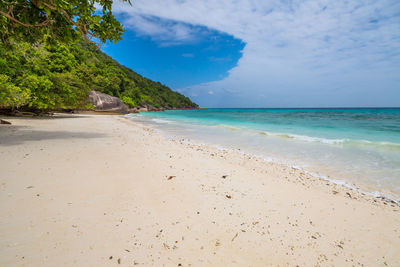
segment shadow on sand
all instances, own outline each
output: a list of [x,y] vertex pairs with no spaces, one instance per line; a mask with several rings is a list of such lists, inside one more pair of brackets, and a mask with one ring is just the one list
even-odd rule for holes
[[21,144],[26,142],[35,141],[62,139],[68,140],[77,139],[101,138],[106,136],[105,134],[93,132],[83,132],[61,131],[46,131],[34,130],[28,129],[22,126],[14,126],[10,127],[7,127],[7,129],[0,129],[0,146],[11,146]]
[[25,119],[34,120],[51,120],[64,119],[68,119],[75,118],[73,119],[85,118],[89,118],[91,114],[86,115],[78,114],[70,114],[58,113],[53,115],[33,116],[12,116],[0,115],[0,119],[3,119],[8,121],[13,120],[27,120]]

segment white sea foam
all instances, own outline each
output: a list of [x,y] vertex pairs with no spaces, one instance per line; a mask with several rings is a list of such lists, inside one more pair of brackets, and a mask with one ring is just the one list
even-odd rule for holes
[[172,122],[171,121],[165,120],[164,119],[152,118],[151,121],[158,123],[164,123],[168,124]]
[[257,132],[261,135],[270,136],[274,136],[287,139],[291,139],[300,141],[309,142],[324,143],[322,144],[337,145],[356,146],[373,147],[383,149],[400,150],[400,143],[384,142],[378,142],[380,141],[375,142],[366,140],[340,139],[331,139],[318,137],[314,137],[303,135],[292,134],[286,133],[278,133],[262,131]]
[[233,131],[240,130],[244,128],[232,126],[231,125],[219,124],[220,125],[211,126],[209,127],[216,128],[222,128],[227,129]]
[[330,139],[318,137],[314,137],[303,135],[301,135],[286,133],[271,132],[265,131],[259,131],[257,132],[261,135],[270,136],[274,136],[287,139],[291,139],[296,140],[308,142],[315,142],[329,144],[341,144],[351,140],[349,139]]
[[287,136],[287,137],[292,139],[304,141],[309,142],[316,142],[328,144],[341,144],[347,141],[347,139],[329,139],[317,137],[313,137],[301,135],[291,134],[276,134],[279,136]]

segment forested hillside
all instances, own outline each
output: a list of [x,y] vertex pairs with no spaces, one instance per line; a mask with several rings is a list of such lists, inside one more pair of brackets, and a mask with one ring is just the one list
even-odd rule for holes
[[66,43],[48,39],[43,42],[34,44],[20,41],[6,44],[0,41],[0,108],[26,109],[37,110],[72,109],[81,109],[90,108],[88,101],[88,94],[91,89],[118,97],[130,107],[148,104],[158,107],[173,108],[194,108],[198,106],[188,98],[172,90],[158,82],[152,81],[123,66],[99,50],[97,46],[83,39]]

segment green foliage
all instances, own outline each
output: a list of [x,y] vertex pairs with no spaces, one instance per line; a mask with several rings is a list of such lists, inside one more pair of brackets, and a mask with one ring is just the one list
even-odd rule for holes
[[[119,97],[130,107],[148,104],[167,107],[183,107],[187,108],[198,107],[187,98],[171,90],[162,84],[154,82],[139,75],[126,67],[122,66],[100,51],[88,38],[92,37],[102,42],[111,41],[115,43],[120,40],[124,30],[112,13],[112,0],[0,0],[0,108],[27,108],[39,110],[60,109],[91,108],[87,101],[87,97],[90,90],[95,90]],[[121,0],[129,4],[131,0]]]
[[[75,70],[78,65],[76,58],[69,50],[68,45],[53,41],[42,43],[38,43],[31,45],[26,42],[15,42],[11,46],[0,43],[0,71],[6,78],[2,78],[2,92],[0,100],[0,108],[21,108],[35,110],[71,109],[84,107],[87,103],[87,96],[90,89],[75,75]],[[10,99],[16,99],[11,102]]]
[[[45,39],[46,36],[50,36],[54,39],[68,41],[75,39],[80,35],[86,38],[93,37],[103,42],[109,41],[116,42],[121,39],[124,30],[120,22],[116,20],[111,9],[114,0],[28,0],[0,0],[0,35],[3,39],[3,42],[11,38],[14,40],[23,40],[31,43]],[[131,2],[128,0],[121,0],[122,2]]]
[[132,99],[132,98],[126,96],[122,96],[120,99],[127,105],[130,107],[135,107],[136,105],[136,104]]
[[6,75],[0,74],[0,108],[1,108],[7,107],[16,108],[22,105],[26,104],[30,96],[30,92],[29,89],[21,89],[21,88],[14,85],[13,83],[9,82],[10,78]]
[[36,74],[32,74],[23,77],[19,77],[21,78],[16,80],[19,81],[19,87],[25,88],[30,91],[32,96],[28,105],[31,107],[39,109],[52,109],[56,108],[56,102],[57,100],[55,95],[51,91],[53,84],[46,76],[37,76]]
[[118,97],[130,107],[145,105],[153,105],[158,107],[175,108],[194,108],[198,106],[187,98],[163,85],[145,78],[120,64],[99,50],[97,46],[83,39],[67,43],[48,38],[44,41],[32,45],[27,42],[13,42],[11,46],[0,43],[0,108],[21,108],[37,110],[74,109],[86,109],[91,107],[88,102],[88,94],[91,89]]
[[153,105],[157,107],[176,108],[194,108],[199,107],[188,98],[174,91],[162,84],[143,77],[130,69],[120,64],[105,54],[100,51],[93,45],[86,42],[80,42],[76,45],[83,48],[86,52],[83,56],[86,62],[91,62],[85,66],[84,73],[84,78],[91,89],[121,98],[128,106]]

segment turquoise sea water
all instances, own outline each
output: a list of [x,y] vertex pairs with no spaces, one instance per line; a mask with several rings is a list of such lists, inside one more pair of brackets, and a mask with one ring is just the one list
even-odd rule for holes
[[171,137],[186,138],[227,148],[239,148],[245,152],[255,154],[269,160],[299,167],[314,174],[370,192],[380,195],[384,195],[396,200],[400,200],[400,109],[394,108],[370,109],[215,109],[181,110],[142,113],[129,115],[134,120],[138,120],[161,131]]

